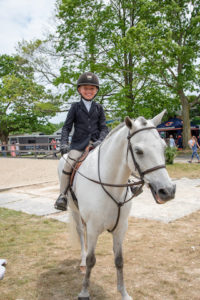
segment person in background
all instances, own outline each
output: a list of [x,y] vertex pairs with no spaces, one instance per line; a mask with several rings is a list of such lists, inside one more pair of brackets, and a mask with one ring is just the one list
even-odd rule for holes
[[[63,210],[67,210],[67,203],[68,201],[66,196],[69,186],[70,177],[73,167],[84,151],[88,145],[92,145],[94,148],[100,145],[108,133],[108,129],[106,125],[106,120],[104,110],[101,104],[94,101],[94,97],[95,98],[99,90],[99,82],[98,77],[94,74],[90,72],[86,72],[79,76],[77,83],[77,90],[81,97],[80,101],[72,104],[67,116],[66,120],[62,129],[61,138],[61,145],[60,149],[62,155],[69,151],[68,157],[66,161],[63,169],[61,178],[60,183],[60,194],[54,205],[56,209]],[[69,144],[69,135],[72,129],[74,124],[74,131],[70,145]]]
[[16,157],[16,147],[14,141],[11,146],[10,145],[11,155],[12,157]]
[[19,143],[17,141],[16,146],[16,156],[19,156],[20,155],[19,148]]
[[178,149],[183,149],[182,139],[182,135],[180,134],[179,133],[177,143]]
[[1,148],[3,157],[6,157],[7,155],[6,147],[6,143],[5,140],[2,144]]
[[198,161],[199,164],[200,162],[199,156],[197,152],[198,147],[200,150],[200,147],[197,141],[197,138],[194,136],[192,136],[192,137],[188,142],[189,147],[192,149],[192,153],[191,160],[187,162],[192,163],[192,161],[194,157],[195,155]]
[[174,141],[173,135],[170,135],[169,142],[170,149],[171,148],[176,148],[175,139]]
[[53,150],[53,154],[56,158],[57,157],[56,152],[56,141],[57,140],[53,139],[51,141],[51,149]]

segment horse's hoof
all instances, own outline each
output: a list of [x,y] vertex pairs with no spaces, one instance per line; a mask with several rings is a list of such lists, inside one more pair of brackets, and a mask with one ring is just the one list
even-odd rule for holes
[[78,296],[78,300],[90,300],[89,293],[87,292],[81,292]]
[[81,275],[82,274],[86,274],[86,266],[80,266]]

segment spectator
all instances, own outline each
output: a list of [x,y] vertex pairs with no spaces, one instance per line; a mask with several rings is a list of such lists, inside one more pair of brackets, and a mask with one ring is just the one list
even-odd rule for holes
[[7,155],[6,147],[6,143],[5,141],[2,143],[2,147],[1,148],[3,157],[6,157]]
[[192,161],[195,155],[197,157],[198,161],[199,164],[200,162],[199,156],[197,152],[197,148],[199,148],[200,150],[200,147],[197,141],[197,138],[195,136],[191,136],[193,137],[188,141],[189,146],[192,150],[192,154],[191,159],[189,162],[190,163],[192,163]]
[[55,139],[52,139],[51,142],[51,150],[53,150],[53,154],[56,158],[57,157],[56,152],[56,143]]
[[11,152],[11,156],[14,157],[16,157],[16,147],[14,142],[13,142],[10,148]]
[[19,143],[16,143],[16,156],[19,156],[20,155],[19,148]]
[[178,141],[177,139],[178,149],[183,149],[182,139],[182,135],[180,135],[182,134],[178,135]]
[[173,135],[170,135],[169,142],[170,149],[171,148],[176,148],[175,139],[174,141]]

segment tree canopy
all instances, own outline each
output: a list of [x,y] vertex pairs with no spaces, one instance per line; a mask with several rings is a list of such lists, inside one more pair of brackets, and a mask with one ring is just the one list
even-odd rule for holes
[[[60,105],[73,102],[77,94],[76,83],[79,76],[82,72],[91,71],[99,75],[101,86],[97,99],[108,110],[109,116],[123,119],[126,114],[133,118],[142,115],[149,119],[166,107],[169,116],[173,116],[180,110],[184,125],[183,132],[183,139],[185,148],[190,135],[190,111],[199,115],[200,101],[199,83],[200,79],[200,62],[199,58],[200,50],[200,0],[89,0],[57,0],[56,8],[57,32],[53,35],[49,35],[45,41],[36,40],[35,42],[21,44],[22,55],[14,57],[1,57],[1,66],[0,70],[2,95],[8,94],[7,100],[4,100],[4,109],[9,98],[18,99],[9,104],[8,111],[11,118],[11,111],[20,111],[21,116],[33,117],[38,121],[45,120],[45,114],[55,111],[54,100],[49,101],[52,96],[41,85],[30,85],[34,82],[33,70],[40,73],[47,81],[52,83],[57,87],[62,86],[62,102],[56,103]],[[25,111],[20,110],[19,101],[23,91],[26,104],[22,106]],[[53,58],[55,65],[51,70],[48,61],[49,56]],[[55,70],[56,61],[62,64],[58,74]],[[9,87],[12,83],[16,88],[11,92],[16,94],[12,96]],[[29,65],[25,64],[28,58]],[[31,100],[30,94],[35,100]],[[33,93],[38,93],[38,97]],[[27,90],[22,89],[26,86]]]
[[63,65],[60,71],[60,75],[55,81],[56,85],[63,83],[66,89],[65,96],[67,100],[75,94],[75,84],[79,74],[84,71],[92,71],[99,75],[102,85],[99,96],[99,100],[106,107],[115,111],[115,115],[123,117],[127,114],[132,117],[140,115],[151,117],[166,107],[170,115],[181,109],[184,123],[184,143],[185,147],[190,134],[190,119],[189,112],[190,108],[199,102],[199,58],[200,13],[200,0],[168,0],[164,1],[156,0],[113,0],[107,1],[93,0],[57,0],[57,17],[60,22],[58,29],[58,41],[57,52],[63,56]]
[[143,20],[129,30],[126,40],[130,47],[133,47],[137,53],[139,58],[144,58],[141,67],[142,73],[149,78],[150,82],[154,83],[161,89],[166,89],[177,102],[181,108],[183,121],[183,130],[184,146],[186,147],[191,134],[190,129],[190,109],[200,103],[200,93],[199,89],[200,73],[200,63],[199,59],[200,49],[200,0],[191,1],[182,0],[176,1],[150,1],[153,6],[154,14],[151,14],[151,22],[146,22],[149,20]]
[[33,70],[28,65],[24,59],[18,56],[13,56],[1,55],[0,58],[0,141],[7,141],[9,133],[19,133],[37,131],[40,126],[48,123],[48,116],[53,116],[57,110],[57,103],[50,92],[45,90],[44,86],[35,83]]

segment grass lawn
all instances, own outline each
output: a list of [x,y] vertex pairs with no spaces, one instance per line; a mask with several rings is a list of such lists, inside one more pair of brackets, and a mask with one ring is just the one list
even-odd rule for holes
[[195,163],[191,164],[187,163],[175,163],[171,165],[167,165],[167,169],[171,178],[175,178],[179,179],[185,177],[193,179],[196,178],[200,178],[200,164]]

